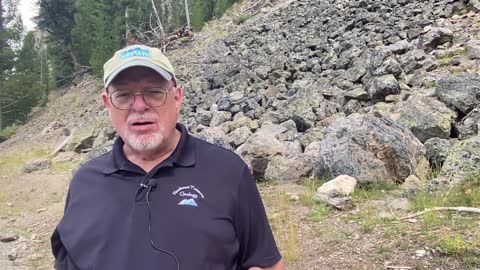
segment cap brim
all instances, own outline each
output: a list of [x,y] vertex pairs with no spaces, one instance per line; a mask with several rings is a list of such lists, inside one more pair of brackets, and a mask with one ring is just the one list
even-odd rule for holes
[[131,61],[130,61],[122,65],[112,72],[105,82],[105,87],[108,87],[113,80],[119,73],[128,68],[136,66],[141,66],[153,69],[154,70],[160,75],[167,80],[167,81],[172,80],[172,75],[164,69],[159,66],[147,61],[139,59]]

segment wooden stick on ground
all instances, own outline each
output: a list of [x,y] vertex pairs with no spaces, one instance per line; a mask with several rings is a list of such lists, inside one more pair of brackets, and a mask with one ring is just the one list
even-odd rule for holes
[[398,219],[399,220],[404,220],[413,218],[422,215],[427,212],[436,211],[453,211],[458,212],[471,213],[480,214],[480,208],[468,207],[432,207],[434,208],[429,208],[414,214],[409,215]]

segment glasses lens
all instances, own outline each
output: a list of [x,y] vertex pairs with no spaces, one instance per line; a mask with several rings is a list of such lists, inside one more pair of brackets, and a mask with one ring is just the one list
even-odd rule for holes
[[[111,96],[110,96],[112,104],[118,109],[127,110],[131,108],[135,100],[135,95],[132,91],[128,90],[121,90],[112,92]],[[151,88],[146,90],[142,93],[143,101],[150,107],[159,107],[165,104],[167,97],[167,90],[160,88]]]
[[144,91],[143,96],[145,103],[151,107],[158,107],[164,105],[167,96],[167,92],[165,89],[161,88],[152,88]]
[[119,109],[129,109],[133,103],[134,99],[134,94],[129,91],[116,91],[112,93],[111,98],[113,105]]

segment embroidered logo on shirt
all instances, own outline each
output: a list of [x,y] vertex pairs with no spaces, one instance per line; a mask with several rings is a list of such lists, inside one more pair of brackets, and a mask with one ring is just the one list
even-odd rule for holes
[[196,202],[200,199],[204,199],[205,198],[202,192],[192,185],[188,186],[185,186],[177,188],[176,190],[171,193],[176,196],[177,195],[181,197],[183,199],[177,204],[180,205],[187,206],[198,207],[198,203]]

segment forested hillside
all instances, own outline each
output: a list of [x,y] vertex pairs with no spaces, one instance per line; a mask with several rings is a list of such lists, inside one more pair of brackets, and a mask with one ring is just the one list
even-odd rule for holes
[[160,46],[163,40],[176,30],[183,28],[199,31],[208,20],[221,16],[236,0],[122,0],[38,0],[39,13],[35,18],[37,28],[33,31],[25,32],[19,10],[19,0],[1,0],[0,7],[0,137],[7,132],[6,127],[23,123],[34,106],[41,106],[45,104],[49,91],[76,81],[87,73],[101,75],[103,63],[111,56],[112,52],[130,43],[142,43]]

